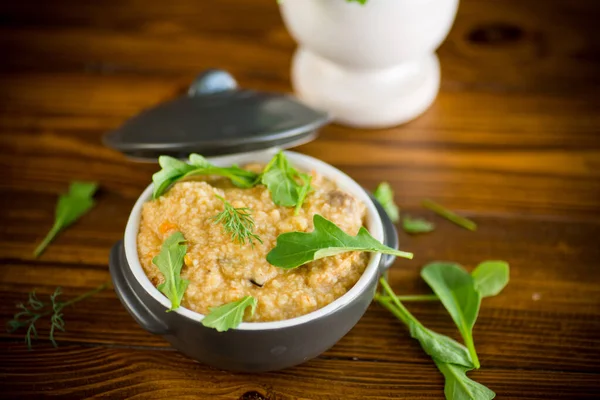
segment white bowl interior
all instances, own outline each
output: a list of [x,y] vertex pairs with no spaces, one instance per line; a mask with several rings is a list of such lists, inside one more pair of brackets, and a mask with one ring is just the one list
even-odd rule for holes
[[[366,226],[373,237],[380,241],[383,241],[383,226],[377,210],[366,192],[353,180],[341,171],[326,163],[312,157],[293,152],[284,152],[291,163],[299,169],[308,171],[315,170],[327,178],[335,182],[339,188],[351,194],[366,204],[367,212]],[[370,260],[363,274],[356,284],[345,294],[325,307],[299,317],[280,321],[266,322],[243,322],[235,329],[246,330],[256,330],[277,329],[297,325],[330,313],[353,300],[367,287],[368,283],[377,273],[381,257],[381,253],[372,253]],[[125,232],[124,243],[127,262],[133,274],[142,287],[157,301],[165,307],[170,309],[171,303],[151,282],[146,275],[140,263],[137,251],[137,236],[139,227],[142,205],[147,201],[151,199],[153,188],[152,184],[145,189],[135,204],[128,220]],[[267,163],[278,150],[271,149],[266,151],[238,154],[211,158],[210,161],[219,166],[228,166],[234,164],[242,165],[253,162]],[[205,316],[184,307],[180,307],[173,312],[200,322]]]

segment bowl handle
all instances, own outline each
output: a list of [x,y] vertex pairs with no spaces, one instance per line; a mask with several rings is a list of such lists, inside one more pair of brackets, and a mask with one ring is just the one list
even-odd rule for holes
[[[394,249],[398,249],[399,243],[398,234],[394,224],[383,207],[371,193],[367,192],[374,204],[380,216],[382,222],[384,233],[383,244]],[[380,269],[385,272],[394,262],[397,256],[383,254],[381,258]]]
[[109,265],[110,273],[114,289],[119,299],[123,305],[135,320],[140,325],[148,332],[159,335],[165,335],[170,333],[167,325],[159,318],[155,314],[139,297],[135,289],[144,290],[138,282],[133,282],[134,278],[131,271],[125,269],[128,267],[124,252],[123,242],[119,241],[112,247],[109,260]]

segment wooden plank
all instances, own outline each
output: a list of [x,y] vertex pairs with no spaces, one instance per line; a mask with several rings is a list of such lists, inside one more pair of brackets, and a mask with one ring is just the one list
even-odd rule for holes
[[[22,346],[0,343],[0,373],[6,379],[2,395],[33,399],[43,393],[61,397],[78,398],[96,396],[119,398],[159,398],[179,396],[224,399],[246,399],[252,397],[260,399],[326,399],[330,398],[359,399],[408,398],[442,398],[443,379],[432,363],[386,363],[356,360],[317,359],[284,371],[258,374],[239,374],[216,370],[192,361],[175,352],[100,347],[68,346],[58,351],[48,347],[29,352]],[[495,390],[500,398],[543,399],[592,399],[600,395],[597,375],[577,372],[552,372],[524,371],[488,368],[470,374],[473,378]]]
[[[193,1],[182,1],[167,10],[157,3],[151,5],[117,1],[83,5],[71,0],[58,8],[41,3],[33,7],[26,3],[5,3],[0,8],[0,15],[11,29],[0,35],[0,47],[16,55],[1,65],[4,70],[84,70],[104,74],[127,73],[153,73],[181,71],[192,73],[216,64],[243,74],[259,74],[270,79],[287,79],[286,69],[294,43],[283,27],[276,4],[269,0],[222,1],[201,5]],[[594,31],[598,16],[594,9],[594,0],[565,1],[559,0],[546,1],[541,8],[537,0],[506,0],[494,2],[463,0],[453,28],[439,51],[443,61],[444,88],[457,90],[474,89],[497,92],[532,90],[544,92],[590,91],[590,83],[599,84],[594,64],[595,50],[586,33]],[[52,63],[38,63],[39,57],[52,57]]]

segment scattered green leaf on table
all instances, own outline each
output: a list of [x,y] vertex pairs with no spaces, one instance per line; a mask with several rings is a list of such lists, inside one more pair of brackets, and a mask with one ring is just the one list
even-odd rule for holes
[[254,243],[254,239],[262,244],[263,243],[259,236],[253,233],[255,227],[255,223],[253,219],[249,208],[234,208],[229,202],[219,195],[215,195],[224,203],[224,210],[213,217],[215,223],[222,223],[225,231],[231,235],[232,241],[237,241],[240,245],[244,245],[248,241],[253,247]]
[[439,370],[441,371],[445,378],[445,387],[444,391],[446,399],[455,400],[490,400],[495,397],[495,393],[483,385],[470,379],[466,374],[471,368],[442,362],[434,360]]
[[410,234],[428,233],[435,229],[435,225],[434,223],[421,218],[414,218],[405,214],[404,213],[402,224],[404,231]]
[[376,295],[376,301],[390,311],[408,327],[411,337],[418,340],[423,350],[431,357],[445,362],[459,364],[468,367],[474,367],[467,348],[453,339],[447,336],[439,334],[425,327],[407,310],[394,293],[385,279],[381,278],[380,282],[387,296]]
[[307,174],[301,173],[292,167],[284,153],[280,151],[273,158],[264,169],[261,178],[261,182],[266,185],[271,194],[271,198],[275,204],[286,207],[295,207],[297,212],[300,209],[310,189],[311,176]]
[[492,399],[495,395],[491,390],[467,377],[466,372],[474,368],[473,360],[467,348],[461,344],[446,336],[438,334],[424,327],[401,303],[385,279],[381,277],[380,282],[383,289],[384,295],[377,293],[374,299],[408,326],[412,337],[418,340],[426,353],[431,356],[445,378],[445,397],[449,400],[476,399]]
[[396,250],[384,245],[372,237],[365,228],[361,227],[356,236],[350,236],[332,222],[315,213],[313,217],[314,230],[310,233],[300,232],[289,232],[281,234],[277,237],[277,244],[267,255],[267,261],[273,265],[286,269],[291,269],[321,258],[352,251],[377,252],[412,259],[413,253]]
[[187,247],[185,244],[185,238],[181,232],[175,232],[167,238],[162,245],[160,252],[152,261],[159,269],[163,276],[165,281],[156,287],[171,301],[171,307],[168,311],[174,310],[178,308],[189,283],[189,281],[181,278],[180,274],[182,269],[185,255],[187,251]]
[[459,215],[439,204],[427,199],[422,202],[423,206],[433,211],[439,215],[460,226],[464,228],[472,231],[476,231],[477,227],[476,223],[466,218]]
[[235,328],[242,322],[246,308],[251,306],[250,315],[254,314],[257,304],[257,300],[251,296],[246,296],[239,300],[210,309],[210,313],[202,320],[202,324],[207,327],[213,328],[220,332]]
[[69,226],[91,209],[95,204],[93,196],[98,187],[97,183],[91,182],[71,182],[68,194],[60,195],[55,211],[55,221],[53,226],[44,239],[34,251],[35,258],[39,256],[56,236],[61,231]]
[[[494,296],[500,293],[509,281],[510,269],[508,264],[504,261],[483,261],[471,274],[474,280],[475,287],[481,294],[482,298]],[[398,300],[403,301],[439,301],[437,294],[425,294],[423,295],[403,295],[397,296]]]
[[471,274],[474,280],[476,290],[480,292],[482,297],[487,297],[494,296],[500,293],[508,283],[509,279],[509,265],[504,261],[485,261],[480,263]]
[[455,263],[445,262],[432,262],[424,267],[421,272],[421,276],[427,283],[438,297],[452,318],[459,330],[468,349],[474,364],[475,368],[479,368],[480,364],[476,353],[472,334],[472,330],[478,315],[481,302],[481,294],[476,290],[473,277],[459,265]]
[[48,338],[55,348],[58,346],[54,336],[56,330],[65,332],[65,324],[62,311],[65,308],[89,297],[105,289],[109,285],[105,283],[96,288],[73,299],[65,302],[60,302],[56,299],[62,292],[58,286],[50,297],[50,305],[39,300],[34,290],[29,293],[29,297],[27,305],[21,303],[16,306],[20,311],[14,314],[13,319],[7,323],[7,331],[11,333],[21,328],[27,328],[25,337],[25,341],[30,351],[32,348],[32,339],[38,339],[38,333],[35,325],[40,318],[50,315],[50,328]]
[[409,328],[411,337],[419,341],[424,351],[433,358],[446,363],[451,363],[465,366],[473,369],[473,364],[468,349],[462,344],[447,336],[439,334],[425,327],[419,323],[412,323]]
[[382,206],[392,221],[395,223],[399,222],[399,210],[398,206],[394,203],[394,193],[390,185],[386,182],[381,182],[377,187],[373,195]]
[[199,175],[216,175],[228,178],[235,185],[242,188],[250,188],[258,184],[259,175],[253,172],[245,170],[237,166],[225,167],[218,167],[210,163],[203,157],[197,154],[190,154],[188,163],[169,156],[160,156],[158,161],[162,169],[155,173],[152,178],[154,185],[153,198],[155,199],[159,197],[173,184],[178,181]]

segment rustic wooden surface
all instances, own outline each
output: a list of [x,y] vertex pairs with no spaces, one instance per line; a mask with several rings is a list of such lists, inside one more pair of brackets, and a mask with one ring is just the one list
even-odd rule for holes
[[[482,367],[470,376],[493,389],[501,399],[571,399],[600,398],[600,48],[595,40],[600,11],[597,0],[462,0],[454,28],[439,51],[443,73],[442,87],[435,105],[420,118],[402,127],[376,131],[359,131],[333,125],[325,128],[318,140],[297,149],[340,167],[369,189],[384,179],[392,184],[402,207],[416,215],[431,215],[418,207],[422,198],[432,198],[475,219],[481,228],[474,234],[434,217],[439,227],[434,233],[414,238],[401,234],[402,247],[416,253],[414,261],[398,261],[390,273],[394,289],[405,294],[427,292],[418,275],[421,265],[435,259],[455,260],[471,268],[484,259],[505,259],[511,263],[511,283],[500,296],[485,300],[474,332]],[[143,108],[180,94],[198,71],[215,66],[231,71],[243,86],[289,92],[289,63],[295,45],[284,29],[274,0],[174,1],[4,1],[0,7],[0,259],[0,320],[9,321],[16,305],[35,287],[43,297],[62,285],[67,299],[108,281],[107,260],[110,246],[121,238],[132,203],[148,183],[157,166],[135,164],[101,145],[101,136]],[[327,398],[442,398],[443,380],[431,361],[392,316],[374,304],[348,335],[325,354],[300,366],[282,371],[255,375],[224,372],[193,362],[170,348],[164,340],[144,332],[124,310],[111,289],[65,311],[67,332],[58,334],[58,350],[42,339],[28,352],[21,333],[0,333],[0,398],[38,398],[42,393],[67,398],[99,397],[252,399]],[[99,206],[59,237],[41,258],[33,260],[32,251],[52,224],[56,196],[74,179],[100,181]],[[457,336],[443,307],[431,304],[408,305],[429,328]]]

